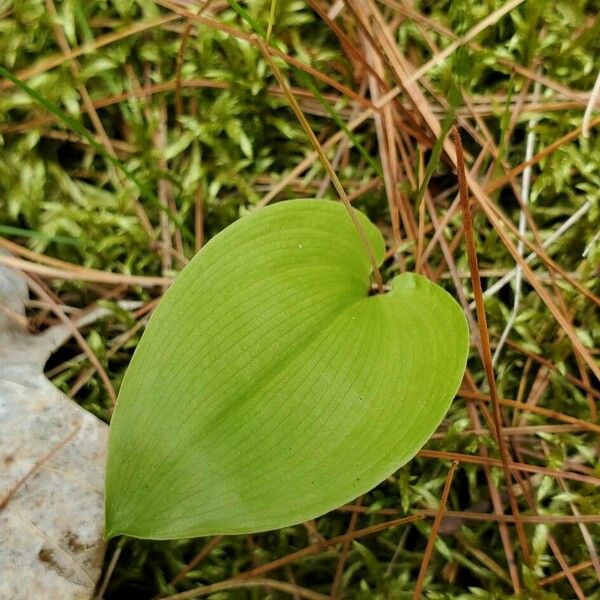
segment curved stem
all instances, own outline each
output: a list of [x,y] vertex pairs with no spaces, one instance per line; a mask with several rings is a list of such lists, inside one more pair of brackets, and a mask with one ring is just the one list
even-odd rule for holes
[[379,293],[384,293],[383,282],[374,253],[364,230],[333,167],[327,157],[320,143],[311,128],[298,103],[282,73],[273,60],[268,50],[268,46],[260,37],[255,35],[256,40],[265,59],[271,68],[279,84],[286,95],[295,114],[318,155],[340,198],[345,206],[369,257],[375,280]]

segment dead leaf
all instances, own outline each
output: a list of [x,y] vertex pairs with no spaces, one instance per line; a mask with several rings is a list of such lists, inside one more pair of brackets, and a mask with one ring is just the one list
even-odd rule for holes
[[24,301],[28,296],[27,285],[20,274],[5,267],[0,268],[0,599],[16,600],[37,598],[86,599],[92,596],[100,574],[105,548],[103,539],[104,503],[103,495],[107,426],[57,390],[43,374],[43,367],[50,354],[71,335],[63,325],[53,327],[39,335],[32,335],[23,327]]

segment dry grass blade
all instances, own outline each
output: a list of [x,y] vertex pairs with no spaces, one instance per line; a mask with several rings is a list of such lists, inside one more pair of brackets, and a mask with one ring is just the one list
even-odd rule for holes
[[[264,565],[260,565],[221,583],[242,582],[252,581],[264,574],[289,564],[303,557],[318,553],[326,549],[349,540],[356,539],[382,531],[395,527],[415,522],[420,520],[425,517],[422,515],[413,515],[406,517],[389,521],[332,538],[324,542],[318,542],[304,548],[286,556]],[[178,595],[170,596],[165,600],[182,600],[186,598],[192,598],[206,587],[199,587],[184,593],[188,595],[176,594]]]
[[[338,598],[340,586],[342,581],[342,577],[350,548],[351,540],[347,539],[343,544],[342,548],[342,552],[338,561],[334,578],[330,593],[330,598],[334,600]],[[356,528],[359,513],[353,513],[351,516],[347,531],[347,534],[351,534]],[[362,497],[357,500],[358,507],[362,504]]]
[[429,562],[433,553],[436,537],[443,518],[447,501],[456,469],[459,463],[455,460],[451,466],[447,475],[439,506],[436,512],[434,523],[433,523],[424,555],[413,595],[413,600],[418,600],[421,596],[422,590],[427,572]]
[[209,585],[203,587],[173,595],[168,597],[168,600],[185,600],[217,593],[223,591],[244,588],[264,588],[276,590],[292,595],[296,594],[300,597],[309,600],[328,600],[327,596],[301,587],[290,583],[283,582],[278,580],[263,578],[258,578],[251,580],[247,580],[226,581]]
[[[204,560],[221,542],[224,536],[215,536],[208,541],[205,545],[187,565],[179,571],[175,577],[169,582],[169,586],[175,586],[185,578],[189,572]],[[163,596],[156,596],[157,600]]]
[[60,267],[41,265],[11,256],[0,255],[0,263],[23,271],[29,273],[35,273],[41,276],[46,277],[65,280],[77,280],[110,284],[117,285],[123,284],[130,285],[137,285],[145,287],[163,286],[172,283],[172,277],[151,277],[124,275],[95,270],[74,265],[60,261]]
[[[565,572],[562,571],[553,575],[538,581],[538,586],[543,587],[560,580],[566,576]],[[579,564],[570,568],[570,573],[575,574],[585,570],[592,566],[592,561],[590,560]]]
[[[508,464],[509,469],[516,472],[532,473],[536,473],[556,478],[562,478],[589,484],[596,487],[600,487],[600,478],[589,475],[568,471],[544,467],[511,461]],[[499,459],[489,458],[474,455],[462,454],[455,452],[428,450],[419,451],[418,456],[422,457],[449,460],[456,460],[467,463],[504,468],[503,461]]]
[[[6,58],[0,62],[42,97],[87,127],[85,137],[44,104],[36,105],[9,81],[0,81],[6,97],[0,109],[1,154],[0,249],[0,270],[10,266],[27,273],[41,297],[25,302],[25,317],[0,302],[0,318],[23,330],[60,330],[76,340],[54,353],[45,375],[100,418],[109,420],[116,382],[120,382],[151,313],[178,270],[228,223],[279,198],[339,196],[375,221],[388,244],[381,272],[384,280],[408,269],[423,274],[458,298],[469,322],[473,357],[446,420],[410,464],[363,498],[308,523],[274,532],[160,543],[122,538],[107,557],[97,597],[245,597],[331,598],[469,595],[468,586],[502,596],[594,597],[600,571],[598,552],[600,479],[595,467],[600,449],[599,388],[591,374],[600,375],[595,308],[600,305],[596,283],[597,137],[591,137],[600,125],[600,76],[592,60],[598,21],[588,3],[571,3],[565,19],[522,0],[498,0],[483,7],[474,0],[445,7],[439,3],[398,0],[260,0],[157,0],[106,9],[101,0],[62,2],[42,0],[39,12],[16,4],[0,12]],[[148,189],[136,195],[104,154],[118,158]],[[101,301],[119,306],[99,328],[81,329]],[[453,120],[464,137],[466,160],[450,137],[436,143]],[[527,123],[537,120],[535,149],[526,146]],[[531,175],[531,200],[520,183]],[[454,495],[461,507],[448,507]]]
[[58,303],[31,277],[27,275],[26,278],[29,286],[38,296],[50,304],[54,313],[70,330],[73,336],[98,373],[113,407],[116,402],[116,394],[111,381],[100,361],[76,326],[67,316]]
[[600,97],[600,71],[599,71],[586,108],[583,119],[582,124],[582,134],[585,138],[589,137],[590,123],[593,112]]
[[489,338],[477,257],[471,212],[467,186],[467,179],[460,135],[457,129],[453,126],[452,135],[455,144],[461,206],[463,213],[464,234],[476,305],[480,336],[483,354],[484,367],[492,401],[496,440],[500,451],[506,485],[512,512],[514,517],[521,550],[526,563],[531,565],[531,555],[526,535],[519,517],[519,510],[512,486],[512,477],[509,464],[510,460],[508,451],[502,430],[502,414],[495,384],[495,377],[492,364],[492,356]]

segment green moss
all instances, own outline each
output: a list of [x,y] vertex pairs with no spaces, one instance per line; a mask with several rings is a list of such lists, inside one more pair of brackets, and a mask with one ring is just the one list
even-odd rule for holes
[[[142,191],[86,142],[64,138],[69,129],[61,122],[38,123],[49,114],[27,94],[13,87],[0,93],[0,235],[47,255],[113,273],[161,275],[160,208],[154,200],[161,179],[169,182],[175,214],[168,220],[171,233],[181,232],[185,256],[194,255],[194,201],[199,189],[203,198],[206,239],[247,211],[312,149],[283,97],[269,89],[276,84],[257,48],[205,26],[191,29],[181,69],[183,80],[208,80],[217,85],[182,88],[183,113],[176,114],[174,89],[112,101],[138,87],[174,81],[185,21],[179,20],[122,39],[78,57],[79,71],[74,74],[67,61],[26,79],[30,87],[96,134],[91,118],[81,112],[80,85],[84,85],[94,101],[104,104],[97,112],[120,160],[142,185]],[[491,101],[492,113],[485,121],[505,160],[513,166],[523,161],[529,112],[521,113],[511,136],[506,135],[513,105],[527,81],[505,62],[509,60],[536,70],[575,93],[590,91],[595,80],[600,52],[600,3],[596,0],[527,1],[475,39],[482,49],[464,48],[427,74],[433,88],[447,98],[458,82],[470,95]],[[108,558],[121,542],[123,550],[105,597],[149,598],[219,581],[315,542],[314,534],[301,526],[255,536],[226,538],[175,588],[167,584],[207,541],[112,542]],[[583,218],[547,250],[552,258],[598,294],[599,242],[584,261],[581,255],[597,231],[600,181],[600,135],[576,139],[541,161],[535,175],[529,209],[543,239],[586,202],[592,206]],[[485,553],[506,571],[506,561],[497,525],[480,521],[465,521],[441,535],[428,568],[427,599],[509,598],[513,587],[469,553],[458,537]],[[410,598],[431,527],[429,519],[409,527],[379,533],[351,545],[342,584],[346,598]],[[538,405],[590,421],[588,397],[562,375],[581,376],[572,350],[536,293],[525,283],[519,315],[509,339],[555,363],[558,372],[545,373],[534,361],[527,370],[523,398],[547,380]],[[356,68],[345,57],[336,37],[302,0],[277,0],[273,35],[288,53],[357,90]],[[14,74],[61,53],[44,0],[6,1],[0,4],[0,62]],[[66,0],[57,3],[58,21],[73,48],[167,12],[150,1]],[[448,466],[444,461],[417,458],[363,499],[363,506],[408,512],[438,505]],[[115,308],[113,316],[85,333],[117,389],[141,332],[111,353],[116,339],[133,325],[132,317]],[[524,438],[523,445],[539,450],[542,437],[550,452],[549,460],[524,454],[523,460],[552,467],[565,458],[597,467],[596,436],[588,433],[560,432]],[[540,509],[552,514],[571,514],[570,498],[582,513],[597,514],[600,506],[599,488],[570,480],[568,497],[554,478],[535,478]],[[541,527],[525,525],[534,553],[534,569],[523,578],[529,588],[522,598],[568,598],[574,593],[565,578],[538,590],[536,581],[560,570]],[[505,0],[420,1],[414,7],[461,36]],[[476,454],[481,443],[498,456],[492,437],[464,432],[471,428],[465,401],[457,399],[442,430],[448,433],[429,442],[429,449]],[[461,464],[448,502],[450,510],[490,510],[488,485],[480,465]],[[340,554],[327,551],[295,561],[291,566],[297,584],[328,595]],[[581,124],[583,107],[538,113],[536,149],[543,149]],[[599,347],[600,322],[592,304],[568,286],[560,286],[583,344]],[[485,219],[479,214],[476,221],[481,269],[508,270],[515,264]],[[47,365],[56,384],[67,393],[90,366],[72,342]],[[528,357],[507,346],[496,368],[500,395],[516,399]],[[353,149],[337,171],[349,192],[377,176],[377,166]],[[413,61],[424,61],[432,56],[419,24],[404,18],[395,35],[400,48]],[[104,287],[93,284],[52,282],[53,289],[67,305],[84,307],[102,297]],[[576,525],[550,527],[570,566],[590,558]],[[514,302],[510,285],[486,303],[492,341],[499,338]],[[75,395],[81,405],[108,420],[111,404],[96,374]],[[356,201],[388,234],[390,225],[385,194],[381,185]],[[279,197],[314,196],[325,174],[318,163]],[[334,119],[313,100],[307,117],[321,140],[339,130]],[[327,538],[345,533],[350,515],[337,511],[317,521],[317,532]],[[370,121],[355,132],[357,141],[378,161],[376,129]],[[433,173],[429,189],[438,194],[456,182],[442,162]],[[516,224],[520,208],[508,187],[493,198]],[[232,599],[284,597],[258,589],[223,592],[210,597]],[[593,569],[576,574],[579,584],[589,599],[600,598]],[[270,0],[251,0],[243,4],[266,29]],[[219,9],[219,21],[252,33],[231,8]],[[338,116],[347,122],[351,101],[326,97]],[[474,352],[468,364],[476,384],[485,386],[482,364]],[[359,517],[357,527],[366,527],[392,517],[372,511]],[[158,292],[129,287],[127,299],[150,300]],[[144,208],[154,232],[149,237],[135,211],[136,201]],[[163,149],[155,141],[166,108],[167,139]],[[436,31],[426,30],[438,48],[451,41]],[[454,254],[459,271],[468,270],[461,245]],[[280,63],[293,85],[307,87],[290,68]],[[542,87],[542,101],[563,100],[557,93]],[[323,96],[338,93],[313,78],[313,83]],[[527,425],[555,423],[543,417],[529,415]],[[458,231],[460,218],[451,219],[447,239]],[[596,545],[600,540],[600,525],[588,526]],[[439,246],[431,256],[431,265],[442,264]],[[345,14],[336,21],[354,36]],[[407,265],[414,265],[412,247],[405,248]],[[492,468],[492,479],[502,485],[501,471]],[[388,276],[399,270],[397,263],[387,262]],[[442,212],[453,196],[437,204]],[[285,569],[273,574],[287,580]],[[484,161],[481,173],[493,165]]]

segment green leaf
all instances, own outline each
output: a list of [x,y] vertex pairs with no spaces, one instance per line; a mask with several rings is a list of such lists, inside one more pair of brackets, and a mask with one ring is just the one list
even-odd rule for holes
[[[448,293],[419,275],[405,273],[393,279],[389,293],[370,296],[370,262],[344,206],[329,201],[297,200],[282,202],[242,218],[211,240],[183,271],[155,311],[125,376],[111,425],[106,486],[106,533],[157,539],[252,532],[288,526],[325,513],[371,489],[414,456],[439,425],[461,381],[468,350],[468,330],[462,310]],[[382,236],[364,215],[357,213],[379,263],[385,254]]]

